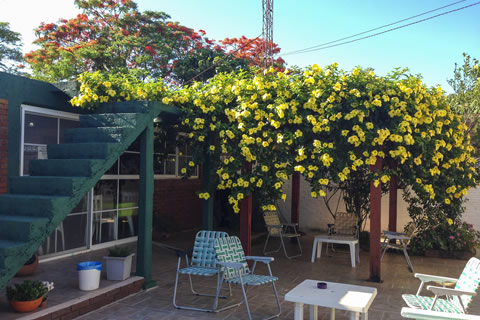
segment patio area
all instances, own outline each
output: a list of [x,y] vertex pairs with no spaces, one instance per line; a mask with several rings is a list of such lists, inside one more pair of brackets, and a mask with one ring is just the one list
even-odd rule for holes
[[[285,294],[305,279],[311,279],[374,287],[378,290],[377,296],[369,310],[369,319],[385,320],[390,319],[401,319],[400,310],[405,305],[401,297],[402,293],[415,293],[420,282],[408,270],[403,254],[387,253],[382,261],[382,283],[367,282],[369,274],[369,252],[360,251],[360,264],[355,268],[351,267],[349,251],[347,247],[335,245],[336,252],[329,251],[327,256],[324,250],[321,258],[311,264],[311,253],[314,233],[310,232],[300,239],[304,250],[302,257],[289,260],[280,253],[274,254],[275,260],[272,264],[273,274],[278,277],[277,287],[283,311],[278,319],[294,319],[293,303],[284,301]],[[177,258],[173,251],[164,245],[187,249],[192,247],[195,232],[183,232],[160,244],[154,242],[153,251],[153,277],[158,286],[148,291],[141,291],[78,318],[83,320],[132,319],[155,319],[159,320],[176,319],[246,319],[247,315],[244,305],[218,313],[208,313],[174,309],[172,302],[173,292],[176,270]],[[95,252],[66,258],[41,264],[37,272],[41,279],[55,282],[55,288],[50,294],[48,307],[73,299],[85,294],[77,289],[78,285],[75,268],[76,262],[92,259],[101,259],[105,252],[101,250]],[[466,261],[414,256],[411,260],[416,272],[448,276],[456,278],[460,275]],[[276,305],[271,286],[267,285],[250,289],[248,293],[249,303],[255,320],[275,313]],[[190,292],[187,277],[181,276],[177,303],[207,307],[213,302],[211,298],[193,296]],[[214,292],[216,281],[214,277],[194,277],[194,284],[197,289]],[[0,316],[1,320],[19,319],[22,315],[11,312],[3,295],[0,300]],[[252,247],[252,255],[261,255],[265,238],[261,235],[255,235]],[[242,294],[238,286],[232,286],[234,296],[226,301],[221,299],[220,304],[242,300]],[[472,314],[480,314],[480,300],[476,298],[468,310]],[[319,319],[329,319],[330,310],[326,308],[319,308]],[[337,309],[336,319],[348,319],[350,313]],[[261,274],[268,271],[259,263],[256,273]],[[102,280],[102,286],[115,285],[120,283]],[[24,315],[29,319],[35,319],[35,313]],[[296,250],[295,244],[288,244],[287,249]],[[305,305],[305,316],[308,317],[308,307]]]

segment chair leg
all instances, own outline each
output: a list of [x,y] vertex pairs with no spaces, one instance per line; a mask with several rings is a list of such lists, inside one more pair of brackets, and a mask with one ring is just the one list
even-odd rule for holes
[[383,259],[383,257],[388,247],[389,240],[387,236],[386,238],[385,236],[383,244],[384,247],[382,252],[381,259]]
[[285,245],[283,239],[283,237],[280,237],[281,241],[281,245],[282,245],[285,256],[289,259],[290,259],[301,256],[303,252],[302,251],[301,245],[299,239],[299,237],[295,237],[297,238],[297,242],[299,246],[300,252],[300,254],[289,256],[287,253]]
[[242,277],[240,276],[242,291],[246,308],[247,309],[248,317],[249,320],[252,320],[251,314],[248,303],[245,287]]
[[277,252],[282,248],[282,244],[281,242],[278,248],[278,249],[266,252],[267,245],[270,235],[267,235],[267,239],[265,244],[263,252],[265,256],[266,255],[272,253]]
[[[278,292],[276,288],[275,281],[272,282],[272,288],[273,286],[274,293],[278,308],[278,312],[274,315],[266,318],[266,319],[270,319],[275,318],[279,316],[281,312],[281,306],[278,295]],[[271,269],[269,264],[267,265],[269,272],[270,276],[272,276],[272,274]]]
[[409,255],[408,255],[405,242],[402,239],[402,245],[405,258],[408,265],[409,271],[413,273],[414,271],[413,272],[413,267],[410,260]]

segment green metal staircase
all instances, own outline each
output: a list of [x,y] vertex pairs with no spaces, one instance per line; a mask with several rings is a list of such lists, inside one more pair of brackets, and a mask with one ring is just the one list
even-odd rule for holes
[[103,104],[94,114],[80,115],[80,128],[64,130],[64,144],[48,145],[48,159],[30,161],[30,176],[13,177],[9,181],[9,194],[0,195],[0,291],[8,282],[28,259],[34,254],[45,240],[66,217],[85,195],[100,179],[118,158],[155,118],[159,117],[163,122],[174,121],[178,115],[178,109],[166,106],[158,102],[131,101],[125,102]]

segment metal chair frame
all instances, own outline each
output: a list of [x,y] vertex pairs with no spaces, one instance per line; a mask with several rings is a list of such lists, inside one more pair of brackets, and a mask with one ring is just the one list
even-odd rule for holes
[[[218,290],[215,294],[201,293],[196,291],[193,286],[192,275],[203,276],[217,276],[217,285],[221,279],[215,255],[214,241],[218,238],[228,237],[227,232],[220,232],[203,230],[198,232],[195,238],[194,248],[188,251],[176,250],[176,253],[178,257],[177,268],[174,290],[173,300],[173,304],[175,308],[179,309],[209,312],[217,312],[227,309],[225,308],[217,310],[218,301],[219,297],[226,300],[227,296],[220,296]],[[191,292],[195,295],[200,296],[214,297],[213,307],[211,309],[207,309],[190,306],[179,305],[176,301],[179,278],[179,274],[184,274],[188,275]],[[186,267],[181,270],[181,261],[182,257],[185,257]],[[187,255],[192,254],[192,259],[190,262]],[[231,287],[230,289],[229,295],[232,296]],[[227,306],[228,309],[236,305]]]
[[[276,212],[264,212],[264,218],[268,233],[266,241],[263,250],[263,254],[265,255],[276,252],[279,252],[282,247],[285,255],[289,259],[301,256],[303,253],[299,238],[302,235],[297,232],[298,224],[294,223],[281,223],[278,216]],[[288,256],[283,238],[293,239],[291,238],[296,238],[300,253],[296,255]],[[280,238],[280,243],[279,248],[275,250],[267,251],[267,247],[270,237],[276,237]],[[294,232],[287,232],[287,228],[292,228]]]
[[[218,263],[222,281],[219,282],[217,288],[217,295],[219,294],[223,282],[237,284],[241,285],[243,297],[243,301],[235,305],[236,306],[245,303],[249,320],[253,320],[248,302],[247,294],[248,286],[256,286],[270,283],[271,282],[279,312],[264,319],[272,319],[278,317],[281,312],[281,305],[275,283],[279,278],[273,276],[270,265],[270,263],[274,261],[274,257],[245,256],[239,237],[234,236],[215,240],[215,247],[217,255]],[[255,275],[254,273],[257,262],[261,262],[267,265],[269,275]],[[247,260],[253,261],[253,265],[251,271],[248,266]]]

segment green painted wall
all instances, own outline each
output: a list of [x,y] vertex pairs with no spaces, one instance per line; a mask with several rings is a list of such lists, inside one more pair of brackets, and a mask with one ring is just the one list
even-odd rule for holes
[[74,113],[87,113],[82,109],[72,107],[69,103],[70,97],[51,83],[35,80],[3,72],[0,72],[0,99],[8,99],[8,152],[7,173],[8,177],[19,175],[20,156],[21,120],[21,104],[26,104],[38,107]]

